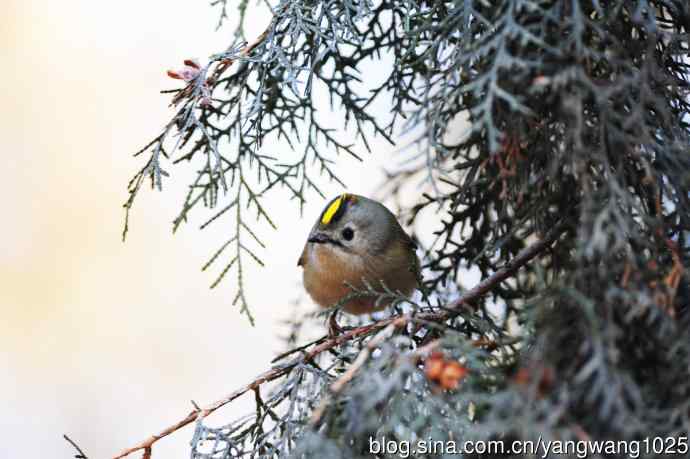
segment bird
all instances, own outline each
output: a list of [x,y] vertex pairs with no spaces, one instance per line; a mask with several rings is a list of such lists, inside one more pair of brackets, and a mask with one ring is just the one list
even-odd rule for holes
[[[310,232],[297,264],[303,268],[303,282],[305,289],[316,304],[323,308],[335,306],[355,289],[365,290],[368,284],[374,288],[383,285],[408,297],[420,286],[419,262],[416,252],[417,245],[403,229],[394,214],[378,201],[354,194],[343,193],[330,201],[320,215]],[[377,295],[351,298],[341,305],[341,309],[351,314],[359,315],[381,310],[390,304],[392,299],[377,301]],[[335,319],[336,310],[331,316],[330,333],[336,333],[340,330]]]

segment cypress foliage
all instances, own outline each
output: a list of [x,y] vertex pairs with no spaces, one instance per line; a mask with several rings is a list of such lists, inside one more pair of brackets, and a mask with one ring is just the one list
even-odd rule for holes
[[[192,443],[193,458],[248,457],[399,457],[404,451],[375,450],[384,439],[418,444],[419,440],[456,441],[490,440],[502,443],[507,457],[512,440],[639,440],[640,457],[663,457],[662,452],[686,452],[690,420],[690,312],[687,268],[690,260],[690,142],[688,88],[690,7],[685,0],[493,0],[420,1],[400,0],[282,0],[272,5],[273,18],[262,37],[246,45],[241,20],[236,43],[181,79],[187,84],[172,94],[178,111],[159,136],[140,153],[150,158],[130,183],[128,213],[145,178],[159,187],[173,164],[191,164],[199,172],[174,226],[180,225],[196,207],[210,207],[208,223],[231,218],[237,230],[211,259],[209,266],[226,250],[234,251],[219,277],[234,271],[241,310],[251,317],[241,284],[243,259],[257,258],[250,244],[259,243],[245,215],[248,205],[262,222],[272,222],[262,199],[279,188],[302,204],[320,174],[338,180],[327,151],[356,156],[352,144],[321,123],[317,110],[325,92],[354,140],[368,146],[372,135],[395,141],[406,131],[415,136],[408,164],[391,172],[386,186],[409,201],[410,184],[424,183],[424,193],[401,214],[423,243],[426,295],[404,300],[373,326],[315,353],[328,337],[278,359],[271,388],[255,389],[257,411],[217,429],[198,421]],[[289,141],[297,155],[294,161],[263,153],[266,139]],[[476,295],[461,280],[470,267],[491,281]],[[382,72],[375,84],[359,70],[373,61]],[[372,115],[374,100],[391,108],[387,118]],[[384,286],[373,285],[365,294],[397,296]],[[409,457],[445,457],[440,451],[421,453],[410,448]],[[217,0],[224,17],[235,7]],[[414,225],[427,215],[434,225]],[[602,452],[588,457],[626,457]],[[249,4],[244,0],[239,5],[242,19]]]

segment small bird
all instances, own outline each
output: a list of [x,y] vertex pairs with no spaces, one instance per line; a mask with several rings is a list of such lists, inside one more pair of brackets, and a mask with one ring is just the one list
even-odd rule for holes
[[[393,213],[380,203],[362,196],[345,193],[330,201],[312,229],[298,262],[303,268],[303,284],[312,299],[322,308],[334,306],[352,291],[348,284],[357,289],[365,289],[365,281],[375,288],[380,287],[382,282],[390,289],[409,296],[418,285],[419,262],[415,252],[416,244],[403,230]],[[390,300],[376,303],[376,296],[354,298],[345,303],[341,309],[353,314],[363,314],[383,309],[390,304]],[[334,313],[331,317],[331,328],[338,329]]]

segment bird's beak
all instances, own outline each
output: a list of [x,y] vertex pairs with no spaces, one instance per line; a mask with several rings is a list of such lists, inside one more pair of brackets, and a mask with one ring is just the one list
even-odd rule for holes
[[318,232],[314,232],[308,237],[308,242],[315,243],[330,243],[334,242],[329,236],[323,233]]

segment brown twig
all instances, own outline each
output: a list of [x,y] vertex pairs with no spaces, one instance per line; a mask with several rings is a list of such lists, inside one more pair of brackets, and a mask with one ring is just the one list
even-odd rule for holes
[[[246,57],[258,46],[265,40],[274,24],[272,19],[267,28],[259,35],[255,41],[247,45],[241,50],[240,55],[242,57]],[[211,77],[213,81],[217,81],[224,72],[230,67],[231,67],[236,60],[230,59],[224,59],[216,68],[213,73],[212,77]]]
[[409,317],[404,316],[398,318],[389,324],[373,338],[367,344],[361,351],[353,362],[348,368],[330,387],[330,396],[326,396],[321,400],[320,404],[313,413],[311,419],[311,424],[316,424],[324,413],[332,397],[342,391],[346,384],[350,382],[355,375],[368,359],[371,353],[387,339],[392,335],[396,328],[404,327],[409,320]]
[[[310,361],[320,354],[351,340],[368,336],[386,328],[393,329],[402,321],[410,320],[410,316],[394,316],[351,329],[340,335],[321,340],[309,351],[305,351],[302,356],[282,365],[273,368],[261,374],[251,382],[230,393],[223,398],[201,409],[195,409],[180,420],[154,435],[116,455],[113,459],[121,459],[136,451],[144,450],[144,457],[150,458],[152,445],[162,438],[197,420],[204,418],[247,392],[254,390],[263,384],[287,375],[293,368],[302,363]],[[448,305],[442,311],[417,314],[414,318],[428,321],[441,322],[457,315],[468,304],[484,295],[513,274],[533,258],[551,246],[566,230],[565,225],[561,224],[554,227],[539,241],[524,249],[497,271]],[[341,379],[351,373],[344,381],[343,385],[350,380],[358,368],[354,363]],[[360,367],[369,355],[364,355]],[[382,341],[388,333],[381,333]]]
[[[218,82],[223,73],[235,63],[238,60],[227,58],[220,61],[213,71],[211,76],[206,79],[206,83],[208,86],[212,86],[217,82]],[[275,18],[278,16],[274,16],[266,29],[258,36],[256,40],[251,43],[246,44],[240,51],[239,56],[241,58],[246,57],[265,40],[274,24]],[[186,87],[177,92],[173,97],[170,104],[171,106],[176,105],[182,100],[190,96],[194,91],[196,84],[194,80],[188,83]]]
[[[404,327],[410,322],[411,316],[401,316],[391,323],[368,342],[365,348],[360,352],[355,360],[341,376],[331,385],[329,394],[324,397],[312,415],[310,422],[313,426],[317,424],[325,412],[335,395],[341,392],[366,362],[373,351],[383,343],[386,339],[390,338],[396,329]],[[439,340],[433,340],[410,353],[406,356],[416,362],[423,356],[428,354],[439,345]]]
[[397,318],[389,318],[347,331],[343,334],[327,340],[316,346],[303,356],[285,365],[276,367],[263,373],[250,383],[232,392],[223,398],[199,410],[192,410],[187,416],[158,433],[146,439],[133,447],[124,450],[112,459],[119,459],[125,457],[134,452],[151,448],[153,444],[162,438],[197,420],[205,417],[249,391],[253,390],[263,384],[274,380],[287,374],[293,368],[300,363],[311,360],[318,355],[343,343],[372,333],[383,328]]

